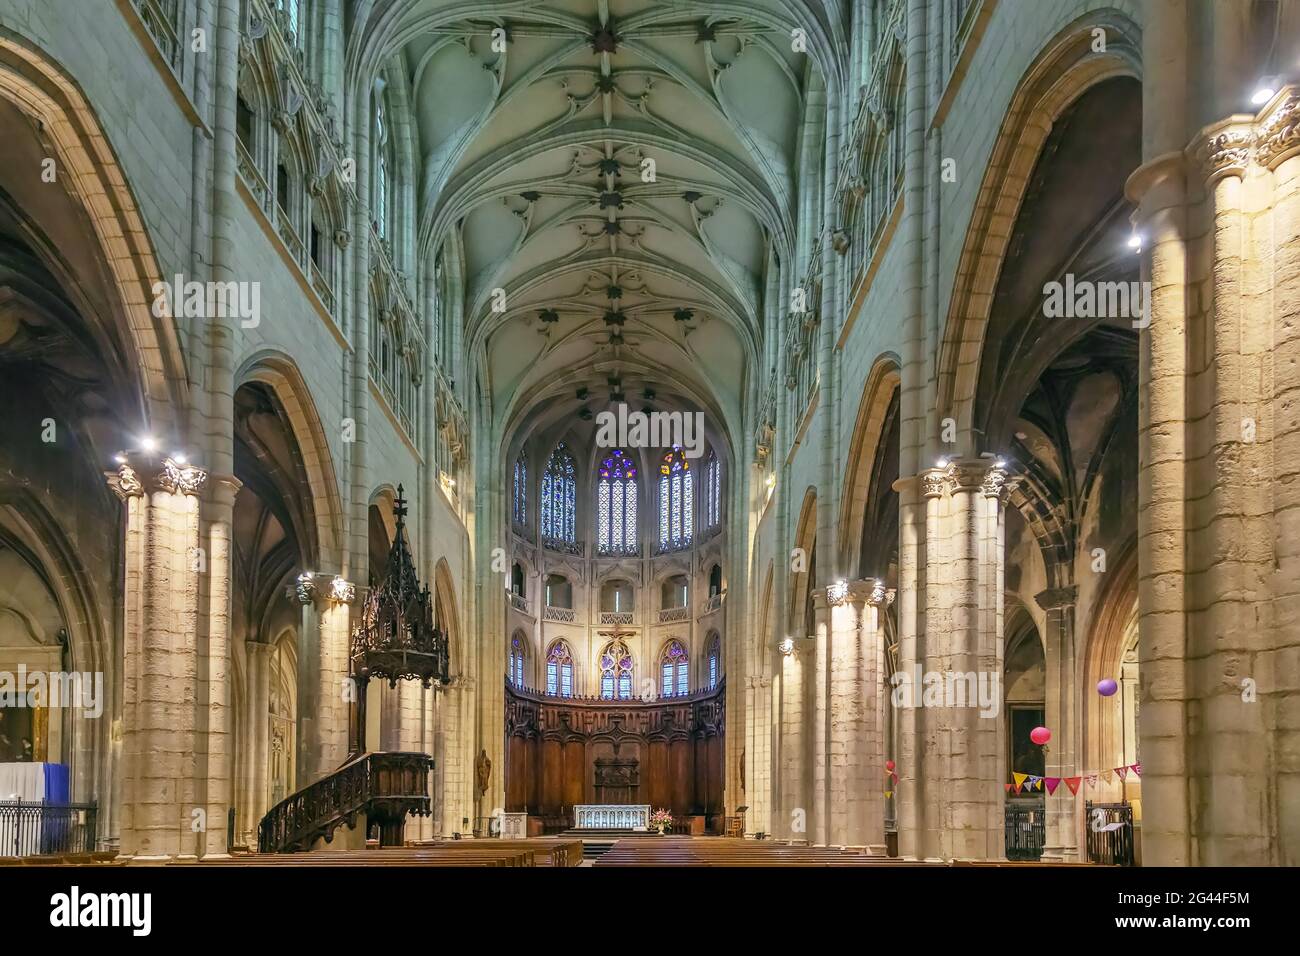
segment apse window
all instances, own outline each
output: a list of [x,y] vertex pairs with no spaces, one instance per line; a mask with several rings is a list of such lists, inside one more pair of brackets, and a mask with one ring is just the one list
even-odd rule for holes
[[601,673],[601,698],[606,699],[614,699],[629,700],[632,696],[633,659],[625,644],[621,641],[614,641],[607,646],[600,659]]
[[567,644],[561,641],[553,645],[547,659],[547,676],[546,693],[552,696],[571,697],[573,693],[572,670],[572,658]]
[[661,658],[661,697],[685,695],[689,693],[688,655],[680,641],[673,640],[666,646]]

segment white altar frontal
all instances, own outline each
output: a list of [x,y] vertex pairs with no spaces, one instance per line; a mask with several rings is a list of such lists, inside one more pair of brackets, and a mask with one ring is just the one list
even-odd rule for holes
[[573,805],[575,829],[616,829],[644,831],[649,829],[651,809],[649,805]]

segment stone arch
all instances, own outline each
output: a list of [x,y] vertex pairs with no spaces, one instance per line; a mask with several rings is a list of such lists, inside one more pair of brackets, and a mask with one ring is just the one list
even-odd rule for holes
[[[1089,770],[1103,770],[1119,766],[1125,762],[1125,708],[1137,704],[1123,685],[1124,655],[1138,629],[1138,560],[1136,542],[1134,538],[1108,572],[1109,579],[1099,598],[1084,648],[1081,672],[1082,736],[1081,766]],[[1121,691],[1111,697],[1102,697],[1095,688],[1106,677],[1121,683]],[[1108,796],[1118,798],[1118,792]]]
[[83,208],[100,251],[103,274],[110,279],[110,307],[115,324],[128,335],[133,354],[129,358],[143,424],[158,433],[177,432],[188,395],[184,357],[175,322],[170,318],[153,316],[151,287],[162,273],[138,205],[106,133],[81,89],[56,63],[9,31],[0,27],[0,94],[36,123],[45,145],[57,160],[60,179],[68,193]]
[[872,483],[874,467],[880,445],[884,441],[890,407],[901,384],[901,362],[893,353],[877,358],[868,375],[861,399],[847,458],[848,469],[841,501],[839,554],[841,567],[851,569],[853,578],[877,570],[858,567],[858,546],[863,533],[865,511]]
[[342,546],[342,524],[344,512],[331,451],[311,392],[296,363],[286,353],[266,348],[247,358],[235,378],[235,389],[252,380],[267,385],[275,392],[288,419],[308,481],[317,540],[315,560],[319,564],[326,560],[336,560]]
[[80,552],[56,517],[29,490],[10,487],[0,490],[0,550],[11,550],[43,585],[57,608],[66,639],[66,670],[104,674],[102,720],[79,719],[80,711],[64,711],[62,759],[70,765],[73,800],[99,798],[104,822],[100,829],[106,834],[112,831],[116,810],[112,796],[111,724],[120,714],[120,674],[113,648],[111,608],[104,607]]
[[[814,567],[817,526],[817,489],[810,485],[805,492],[795,529],[795,548],[803,550],[806,571],[792,571],[790,577],[790,598],[788,627],[794,627],[797,622],[802,626],[801,620],[810,589],[815,583]],[[799,631],[801,637],[806,636]]]
[[435,596],[435,606],[441,606],[442,618],[434,623],[443,629],[446,635],[452,663],[451,667],[455,671],[459,659],[459,668],[463,673],[465,661],[464,635],[455,596],[454,580],[449,564],[445,558],[440,558],[434,568],[431,589]]
[[[956,275],[938,359],[938,413],[943,417],[954,417],[958,425],[958,448],[964,453],[980,452],[974,431],[974,408],[985,335],[994,295],[1015,222],[1026,195],[1026,186],[1055,120],[1090,88],[1109,78],[1124,76],[1140,79],[1140,31],[1135,23],[1117,10],[1094,11],[1072,22],[1048,42],[1027,70],[1009,104],[992,151],[969,224]],[[1099,27],[1106,31],[1106,52],[1092,53],[1092,31]]]

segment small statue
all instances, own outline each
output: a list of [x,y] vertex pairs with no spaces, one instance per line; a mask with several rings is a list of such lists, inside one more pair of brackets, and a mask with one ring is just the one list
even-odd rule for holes
[[488,788],[491,771],[491,761],[486,752],[486,750],[482,748],[476,760],[475,769],[479,795],[485,794]]

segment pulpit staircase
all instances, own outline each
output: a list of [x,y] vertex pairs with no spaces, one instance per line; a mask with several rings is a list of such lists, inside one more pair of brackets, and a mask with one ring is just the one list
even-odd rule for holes
[[359,821],[368,830],[371,825],[379,825],[380,846],[403,846],[405,818],[410,814],[426,816],[432,812],[427,780],[434,761],[428,754],[410,752],[374,752],[359,755],[324,777],[284,799],[266,814],[259,825],[258,849],[262,854],[307,851],[320,840],[331,842],[339,826],[353,827]]

